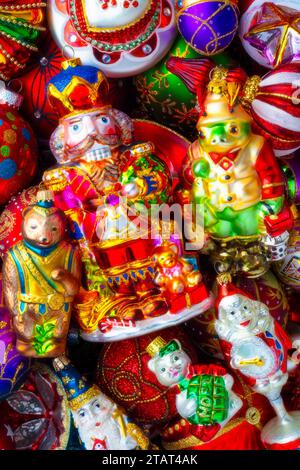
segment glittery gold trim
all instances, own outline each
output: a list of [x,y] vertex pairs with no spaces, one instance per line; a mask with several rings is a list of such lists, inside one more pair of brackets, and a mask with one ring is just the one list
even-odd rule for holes
[[252,102],[255,98],[261,81],[261,77],[256,75],[252,76],[247,79],[243,88],[243,95],[241,99],[241,103],[246,107],[250,107],[250,106]]
[[69,397],[69,401],[70,407],[72,410],[76,411],[86,404],[87,403],[93,398],[99,396],[100,392],[100,389],[95,385],[93,385],[88,391],[74,398],[73,399]]
[[161,348],[165,347],[167,343],[166,342],[161,336],[157,336],[146,348],[147,353],[152,357],[153,357],[158,354]]

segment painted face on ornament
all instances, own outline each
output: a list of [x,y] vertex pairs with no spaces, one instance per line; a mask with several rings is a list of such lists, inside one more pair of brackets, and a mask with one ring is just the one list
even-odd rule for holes
[[31,208],[24,212],[22,230],[23,238],[34,246],[41,247],[50,247],[55,245],[63,239],[65,230],[65,222],[63,216],[58,212],[51,215],[47,215],[35,208],[31,210]]
[[200,117],[197,124],[198,135],[199,143],[206,153],[223,153],[236,151],[244,147],[248,144],[251,137],[251,118],[244,110],[240,104],[236,104],[232,109],[226,99],[214,94],[209,95],[205,104],[206,115]]
[[155,374],[159,382],[164,386],[169,387],[176,384],[182,380],[185,376],[187,372],[188,367],[191,362],[190,358],[182,349],[180,343],[176,341],[179,347],[177,350],[162,356],[157,356],[152,359],[148,362],[148,366],[151,371]]
[[95,435],[95,430],[100,429],[101,425],[111,416],[112,410],[114,405],[108,398],[101,394],[99,394],[79,409],[77,411],[73,411],[73,415],[75,423],[78,428],[80,433],[87,437],[90,437],[90,433]]
[[170,269],[174,268],[177,263],[178,259],[178,250],[176,245],[171,245],[167,247],[162,246],[157,248],[154,253],[153,260],[162,268],[166,268]]
[[120,129],[112,114],[108,110],[99,110],[89,113],[76,115],[63,120],[64,136],[65,158],[70,161],[83,159],[89,162],[102,160],[110,157],[112,149],[120,146],[121,142],[121,134]]
[[238,294],[226,297],[219,303],[219,320],[233,331],[251,331],[257,328],[259,322],[263,328],[264,319],[269,319],[269,313],[267,307],[261,302],[251,300],[242,295]]
[[242,122],[238,121],[233,118],[233,119],[226,121],[222,121],[206,125],[202,125],[198,128],[199,142],[202,148],[208,153],[214,152],[217,153],[224,153],[238,150],[244,147],[248,144],[251,131],[249,122]]

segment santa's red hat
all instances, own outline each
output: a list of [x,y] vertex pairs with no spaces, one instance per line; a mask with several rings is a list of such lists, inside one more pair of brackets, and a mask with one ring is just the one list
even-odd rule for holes
[[225,297],[236,295],[242,295],[252,300],[256,300],[247,293],[239,289],[232,283],[232,279],[230,274],[228,273],[222,273],[217,276],[218,292],[218,294],[215,303],[215,307],[216,311],[218,311],[220,303]]

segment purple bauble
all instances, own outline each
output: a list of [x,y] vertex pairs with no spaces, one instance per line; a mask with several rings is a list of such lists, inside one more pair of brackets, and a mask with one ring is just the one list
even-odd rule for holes
[[234,0],[204,1],[184,0],[183,6],[178,13],[177,18],[177,22],[180,33],[188,44],[199,53],[203,55],[213,55],[219,53],[228,47],[233,39],[238,28],[238,18],[239,10]]
[[16,336],[10,324],[11,316],[7,308],[0,304],[0,401],[7,397],[11,392],[19,388],[25,379],[30,366],[30,360],[27,358],[20,355],[16,349],[15,342],[16,344]]

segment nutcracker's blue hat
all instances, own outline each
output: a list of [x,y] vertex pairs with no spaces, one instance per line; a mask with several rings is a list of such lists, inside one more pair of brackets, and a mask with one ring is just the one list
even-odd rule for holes
[[57,370],[57,374],[58,374],[63,384],[64,388],[66,392],[69,403],[71,409],[76,411],[82,407],[94,397],[99,396],[100,390],[96,385],[92,384],[70,363],[65,365],[63,369]]
[[109,86],[105,77],[101,71],[95,67],[81,65],[80,59],[73,59],[62,62],[62,70],[48,82],[48,99],[55,112],[62,118],[70,117],[79,113],[93,109],[100,109],[110,106],[107,101],[108,97]]

